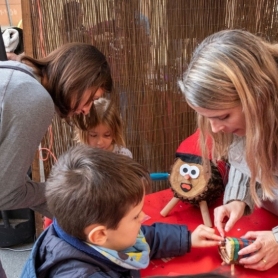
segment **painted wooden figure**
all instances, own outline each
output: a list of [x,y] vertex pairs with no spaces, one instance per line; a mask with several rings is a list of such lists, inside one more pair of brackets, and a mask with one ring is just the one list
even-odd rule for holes
[[[213,164],[209,156],[209,161],[211,165],[211,176],[207,180],[202,163],[201,151],[199,147],[199,129],[196,132],[187,138],[181,143],[176,152],[176,159],[172,167],[169,179],[172,191],[174,192],[174,196],[166,206],[160,212],[162,216],[167,216],[171,209],[177,204],[179,200],[190,203],[194,205],[199,206],[202,214],[204,224],[212,228],[212,224],[208,210],[208,206],[212,204],[219,197],[223,194],[226,182],[227,182],[227,164],[223,161],[218,161],[216,166]],[[207,144],[210,153],[211,147],[211,140],[207,140]]]

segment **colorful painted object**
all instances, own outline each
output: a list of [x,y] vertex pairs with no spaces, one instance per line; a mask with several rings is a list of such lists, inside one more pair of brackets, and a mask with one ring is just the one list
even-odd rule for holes
[[238,252],[242,249],[254,242],[253,240],[250,240],[242,238],[226,237],[222,244],[219,247],[219,253],[223,261],[227,264],[239,264],[239,261],[241,258],[250,256],[250,254],[242,256],[238,256]]

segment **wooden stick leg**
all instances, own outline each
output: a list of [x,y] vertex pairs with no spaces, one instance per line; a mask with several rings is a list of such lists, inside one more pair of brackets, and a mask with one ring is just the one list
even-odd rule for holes
[[212,223],[210,217],[209,211],[208,209],[207,202],[203,200],[199,202],[201,212],[204,224],[205,225],[209,227],[212,227]]
[[231,276],[234,276],[235,274],[235,265],[233,264],[231,264]]
[[178,202],[179,200],[179,198],[173,197],[167,204],[160,212],[161,215],[165,217],[168,215],[168,214],[174,207]]

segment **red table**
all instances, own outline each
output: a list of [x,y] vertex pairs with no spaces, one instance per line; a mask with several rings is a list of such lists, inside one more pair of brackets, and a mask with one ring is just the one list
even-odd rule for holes
[[[194,248],[188,253],[181,257],[152,260],[148,268],[141,270],[142,277],[157,275],[164,275],[193,274],[214,271],[230,274],[230,266],[221,265],[222,263],[217,247],[210,247],[208,248]],[[144,211],[150,218],[143,223],[149,225],[155,222],[173,223],[180,224],[184,224],[188,226],[189,230],[194,230],[198,225],[203,223],[201,214],[199,208],[193,206],[189,204],[180,201],[166,217],[161,216],[160,212],[173,196],[172,190],[169,189],[147,195],[145,199]],[[265,230],[269,230],[278,224],[278,217],[271,213],[263,209],[255,209],[252,215],[242,217],[226,236],[240,237],[248,231]],[[278,277],[278,263],[269,270],[263,272],[254,270],[246,269],[239,265],[235,266],[235,277],[246,278],[259,278],[264,277],[271,278]],[[211,218],[213,222],[213,207],[209,208]],[[215,206],[221,205],[221,199],[216,202]]]

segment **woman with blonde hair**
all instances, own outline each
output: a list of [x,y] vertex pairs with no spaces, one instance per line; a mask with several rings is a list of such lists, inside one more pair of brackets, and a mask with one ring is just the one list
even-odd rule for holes
[[76,130],[77,136],[77,141],[91,146],[127,156],[132,158],[132,153],[126,147],[123,131],[123,126],[121,118],[117,108],[115,104],[109,100],[104,98],[100,98],[94,101],[94,106],[91,112],[95,115],[92,117],[88,117],[88,121],[91,120],[87,124],[87,130],[78,129]]
[[[222,236],[231,229],[236,222],[244,215],[252,212],[255,205],[261,206],[278,215],[278,182],[277,178],[278,172],[278,44],[271,44],[260,38],[246,31],[238,30],[223,30],[208,37],[196,48],[188,68],[179,84],[188,104],[198,113],[198,125],[201,131],[201,146],[204,158],[206,157],[205,140],[207,133],[213,138],[213,159],[228,158],[230,165],[229,179],[224,193],[224,204],[214,210],[215,224]],[[260,270],[268,269],[278,262],[278,226],[269,231],[248,232],[244,237],[255,239],[254,243],[240,251],[239,255],[255,252],[252,256],[239,260],[244,267]]]

